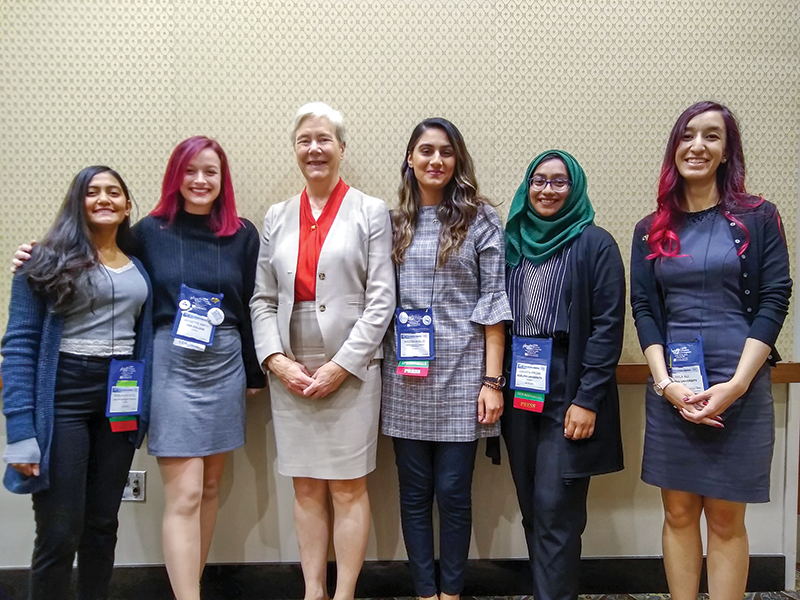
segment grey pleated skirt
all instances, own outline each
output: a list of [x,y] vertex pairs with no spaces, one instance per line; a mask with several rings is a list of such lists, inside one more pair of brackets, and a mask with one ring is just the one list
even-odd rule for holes
[[245,439],[245,400],[246,382],[239,330],[233,327],[217,328],[213,345],[202,352],[175,346],[171,334],[171,327],[161,327],[155,333],[152,395],[150,424],[148,434],[148,451],[151,455],[163,457],[199,457],[222,453],[243,446]]
[[[291,393],[273,373],[269,377],[271,404],[278,452],[278,471],[285,476],[335,480],[355,479],[365,475],[375,469],[380,400],[381,380],[379,361],[375,359],[368,369],[367,382],[349,374],[338,390],[321,399],[311,399]],[[326,362],[323,340],[317,319],[315,302],[300,302],[295,304],[290,324],[291,345],[296,360],[305,366],[311,374]]]

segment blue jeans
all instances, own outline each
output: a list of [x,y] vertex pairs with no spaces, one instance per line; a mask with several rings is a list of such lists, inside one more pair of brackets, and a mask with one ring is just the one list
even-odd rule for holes
[[[73,597],[79,600],[102,600],[106,598],[113,569],[118,522],[117,515],[135,448],[127,432],[113,433],[105,415],[109,359],[60,354],[56,379],[54,428],[50,460],[50,488],[33,495],[36,531],[31,570],[30,597],[34,600],[55,600]],[[75,595],[70,594],[73,562],[78,555],[77,579]]]
[[[402,529],[416,592],[419,597],[430,597],[440,592],[453,595],[461,594],[464,586],[465,572],[471,536],[471,487],[477,446],[477,442],[436,442],[393,438],[400,488],[401,514]],[[440,585],[437,589],[435,575],[433,527],[432,515],[434,494],[438,503],[440,522]]]

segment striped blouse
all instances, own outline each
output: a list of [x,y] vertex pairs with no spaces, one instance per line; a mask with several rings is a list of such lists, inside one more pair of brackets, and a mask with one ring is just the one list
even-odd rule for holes
[[513,316],[512,331],[513,335],[527,337],[552,337],[556,331],[557,316],[563,299],[568,260],[571,249],[571,245],[539,264],[535,264],[523,257],[518,265],[509,269],[507,275],[507,292]]

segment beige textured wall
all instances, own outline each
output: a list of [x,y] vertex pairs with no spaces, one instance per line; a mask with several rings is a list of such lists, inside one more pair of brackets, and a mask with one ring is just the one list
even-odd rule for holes
[[[624,0],[495,1],[457,0],[372,2],[353,0],[298,1],[224,0],[3,0],[0,4],[0,274],[0,332],[4,327],[10,277],[2,265],[17,243],[45,233],[73,174],[86,165],[105,162],[119,169],[131,187],[143,216],[154,205],[169,152],[179,140],[198,133],[217,137],[229,153],[240,211],[258,225],[268,205],[296,193],[302,185],[288,139],[293,113],[305,101],[323,99],[344,112],[350,134],[343,175],[351,185],[393,202],[404,146],[415,123],[427,116],[445,116],[461,127],[475,160],[482,188],[504,213],[531,157],[554,146],[572,152],[585,167],[598,222],[616,235],[626,260],[633,223],[653,209],[656,180],[667,135],[681,109],[705,97],[727,103],[741,119],[751,191],[762,193],[781,208],[790,246],[794,249],[800,118],[800,5],[794,0]],[[212,561],[296,560],[289,482],[274,472],[275,450],[266,397],[250,403],[247,446],[232,456]],[[623,411],[628,470],[593,482],[585,550],[588,555],[658,554],[661,511],[657,491],[637,480],[643,422],[641,386],[623,389]],[[522,556],[525,551],[508,468],[494,469],[480,460],[476,475],[474,556]],[[149,470],[150,502],[122,507],[120,562],[160,562],[161,483],[153,460],[140,451],[135,463]],[[381,439],[379,469],[369,478],[376,506],[369,558],[403,556],[391,445]],[[32,536],[30,502],[0,491],[0,565],[27,564]],[[783,436],[779,428],[773,472],[773,503],[748,510],[753,552],[780,552]],[[630,321],[624,361],[641,360]],[[785,357],[791,356],[791,321],[779,341]],[[787,408],[779,390],[776,396],[779,426]]]
[[[229,153],[241,212],[259,225],[267,206],[299,191],[302,182],[287,138],[294,112],[305,101],[322,99],[343,111],[350,130],[344,174],[350,184],[393,203],[403,151],[412,127],[422,118],[441,114],[455,122],[467,138],[483,189],[504,213],[531,157],[549,147],[571,151],[584,165],[599,224],[612,231],[627,258],[633,224],[652,209],[660,160],[669,131],[682,108],[707,97],[728,104],[741,119],[751,191],[764,194],[781,208],[793,248],[800,133],[800,5],[794,0],[728,0],[522,1],[459,0],[370,2],[353,0],[302,1],[220,0],[3,0],[0,13],[0,258],[22,241],[45,232],[73,174],[90,163],[109,163],[126,177],[143,215],[154,205],[169,152],[180,139],[200,133],[218,138]],[[624,361],[641,360],[630,321]],[[9,277],[0,277],[0,330],[4,328]],[[791,354],[791,321],[779,343],[785,357]]]

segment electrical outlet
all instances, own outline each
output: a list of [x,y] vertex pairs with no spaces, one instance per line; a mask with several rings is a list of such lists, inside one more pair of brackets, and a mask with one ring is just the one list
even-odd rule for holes
[[146,471],[130,471],[128,477],[124,490],[122,500],[127,501],[144,502],[146,498]]

